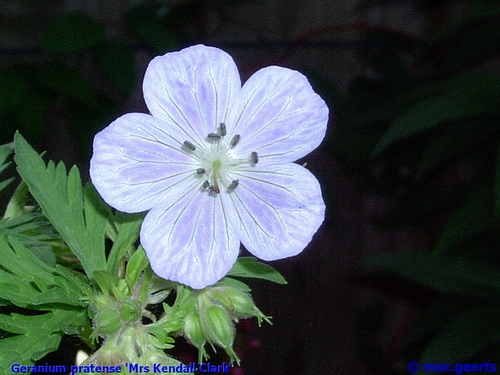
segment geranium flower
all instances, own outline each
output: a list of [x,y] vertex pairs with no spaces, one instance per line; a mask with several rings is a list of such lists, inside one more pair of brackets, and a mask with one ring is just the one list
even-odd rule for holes
[[95,136],[90,171],[92,181],[105,201],[120,211],[131,213],[149,210],[142,224],[140,238],[154,271],[162,277],[199,289],[214,283],[226,275],[237,259],[241,242],[253,255],[264,260],[274,260],[296,255],[304,249],[323,221],[325,208],[318,181],[307,169],[292,162],[316,149],[324,137],[328,116],[328,109],[324,102],[312,89],[306,78],[299,72],[280,67],[272,66],[259,70],[242,86],[236,65],[229,55],[217,48],[198,45],[154,58],[146,70],[143,87],[145,101],[151,114],[131,113],[118,118]]

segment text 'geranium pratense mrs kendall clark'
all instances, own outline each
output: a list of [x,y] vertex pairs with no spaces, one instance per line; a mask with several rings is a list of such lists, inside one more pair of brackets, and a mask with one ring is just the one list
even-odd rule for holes
[[237,259],[241,242],[252,254],[264,260],[274,260],[296,255],[304,249],[323,221],[325,208],[318,181],[307,169],[292,162],[314,150],[324,138],[328,117],[328,109],[324,101],[314,92],[305,76],[294,70],[273,66],[259,70],[242,86],[236,65],[228,54],[217,48],[198,45],[154,58],[146,70],[143,87],[145,101],[151,114],[132,113],[123,115],[96,135],[90,169],[92,181],[105,201],[116,209],[130,213],[149,210],[142,225],[140,239],[154,271],[164,278],[182,283],[198,290],[216,282],[227,274]]

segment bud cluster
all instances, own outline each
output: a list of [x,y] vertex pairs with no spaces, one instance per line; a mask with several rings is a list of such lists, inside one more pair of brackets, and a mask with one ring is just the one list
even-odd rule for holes
[[121,301],[117,300],[110,296],[101,294],[93,297],[91,301],[91,310],[94,310],[93,323],[94,329],[92,334],[92,338],[95,339],[99,336],[106,338],[118,332],[121,328],[141,322],[142,310],[140,303],[132,299]]
[[250,295],[246,292],[236,288],[228,286],[213,286],[197,292],[195,308],[185,317],[183,330],[184,336],[199,350],[199,363],[208,358],[204,346],[208,342],[215,351],[215,346],[222,347],[232,360],[239,364],[239,359],[233,349],[233,345],[236,333],[234,324],[241,318],[247,318],[256,317],[260,324],[263,319],[271,323],[268,317],[263,314],[255,305]]

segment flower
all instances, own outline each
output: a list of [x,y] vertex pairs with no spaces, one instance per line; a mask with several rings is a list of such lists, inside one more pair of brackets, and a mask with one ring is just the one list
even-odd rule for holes
[[307,169],[292,162],[316,149],[324,137],[328,116],[328,107],[312,89],[306,78],[299,72],[280,67],[272,66],[259,70],[242,85],[235,63],[228,54],[217,48],[197,45],[154,58],[146,70],[143,87],[145,101],[151,114],[131,113],[121,116],[95,136],[90,171],[92,182],[105,201],[114,208],[127,213],[149,211],[142,224],[140,238],[154,271],[161,277],[201,289],[216,282],[226,275],[236,261],[241,243],[254,255],[264,260],[274,260],[296,255],[304,249],[323,221],[325,208],[319,183]]

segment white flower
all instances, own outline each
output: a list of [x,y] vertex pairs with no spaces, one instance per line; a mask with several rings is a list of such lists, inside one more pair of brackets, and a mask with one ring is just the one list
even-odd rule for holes
[[236,65],[228,54],[216,48],[198,45],[157,57],[151,61],[146,71],[143,86],[144,98],[152,115],[133,113],[122,116],[96,135],[90,170],[92,181],[105,201],[116,209],[130,213],[149,210],[142,225],[140,239],[154,271],[161,276],[199,289],[214,283],[226,275],[236,261],[241,243],[254,255],[265,260],[274,260],[296,255],[304,249],[323,221],[325,208],[318,181],[308,170],[292,162],[315,149],[323,139],[328,119],[328,109],[324,102],[312,89],[306,78],[297,71],[273,66],[258,70],[242,87]]

